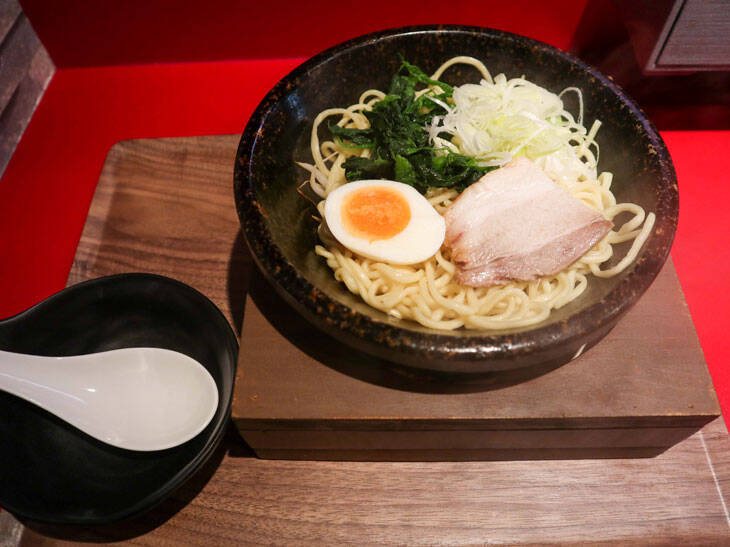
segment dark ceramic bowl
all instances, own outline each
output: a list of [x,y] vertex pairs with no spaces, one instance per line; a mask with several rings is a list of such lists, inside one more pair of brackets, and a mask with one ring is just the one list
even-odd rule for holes
[[175,350],[194,358],[208,370],[218,386],[219,402],[215,415],[203,431],[185,443],[165,450],[149,452],[138,452],[117,448],[98,441],[34,405],[7,393],[0,392],[0,505],[21,519],[39,523],[86,525],[111,523],[141,513],[160,503],[195,474],[213,454],[228,426],[238,350],[237,340],[226,319],[212,302],[191,287],[169,278],[146,274],[122,274],[90,280],[65,289],[19,315],[0,322],[0,349],[21,353],[53,356],[78,355],[128,347],[157,347]]
[[[678,192],[674,168],[661,137],[639,108],[608,78],[567,53],[531,39],[491,29],[454,26],[398,28],[357,38],[318,54],[287,75],[266,95],[246,126],[237,153],[234,178],[235,199],[245,238],[261,270],[287,302],[316,326],[353,347],[385,359],[418,368],[456,372],[485,372],[568,362],[581,348],[587,349],[603,337],[649,286],[666,260],[675,232],[678,210]],[[657,215],[656,227],[634,264],[616,278],[590,280],[589,289],[577,300],[555,312],[545,322],[532,327],[499,331],[460,330],[449,332],[428,329],[411,322],[394,320],[368,306],[334,279],[324,261],[313,253],[316,237],[311,205],[296,192],[296,186],[307,177],[294,161],[309,161],[309,136],[314,116],[327,107],[352,105],[362,91],[371,88],[386,89],[399,64],[398,53],[430,73],[451,56],[468,55],[481,59],[493,75],[504,73],[509,77],[523,76],[555,93],[572,86],[582,89],[587,123],[599,118],[603,123],[597,139],[600,145],[599,170],[614,172],[613,190],[619,201],[635,202]],[[453,84],[479,81],[474,69],[452,67],[443,78]]]

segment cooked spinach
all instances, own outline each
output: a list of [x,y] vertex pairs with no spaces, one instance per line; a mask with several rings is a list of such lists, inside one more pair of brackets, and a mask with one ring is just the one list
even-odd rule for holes
[[[424,194],[429,187],[456,188],[459,192],[495,167],[481,167],[475,159],[446,149],[438,149],[430,146],[427,128],[434,116],[446,114],[446,110],[439,103],[449,103],[454,89],[447,84],[430,78],[418,67],[402,59],[402,64],[392,80],[387,95],[373,106],[372,110],[363,112],[371,126],[366,129],[345,128],[333,124],[329,128],[335,139],[343,146],[354,149],[371,149],[371,158],[353,156],[344,161],[345,174],[348,181],[367,179],[391,179],[411,185]],[[424,85],[437,85],[442,92],[416,95],[417,88]]]

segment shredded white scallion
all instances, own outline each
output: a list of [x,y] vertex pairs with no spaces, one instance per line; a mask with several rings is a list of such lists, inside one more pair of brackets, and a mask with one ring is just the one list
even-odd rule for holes
[[[523,155],[534,161],[555,180],[574,181],[597,179],[598,144],[593,140],[598,127],[595,123],[587,133],[583,125],[583,100],[581,90],[572,86],[557,95],[521,77],[508,80],[504,74],[499,74],[491,81],[483,80],[478,84],[467,84],[454,88],[453,105],[448,107],[445,115],[436,117],[427,129],[432,143],[443,142],[438,135],[448,134],[459,152],[477,159],[482,166],[503,165],[517,155]],[[565,109],[561,96],[567,92],[577,92],[579,105],[578,120]]]

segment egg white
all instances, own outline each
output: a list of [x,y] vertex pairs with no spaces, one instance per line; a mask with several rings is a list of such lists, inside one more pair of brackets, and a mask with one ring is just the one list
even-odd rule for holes
[[[331,192],[326,199],[324,210],[325,220],[330,231],[337,241],[350,250],[364,257],[397,265],[415,264],[430,258],[440,249],[445,236],[445,221],[424,196],[411,186],[398,182],[383,180],[363,180],[345,184]],[[380,187],[395,189],[407,202],[411,211],[411,217],[407,226],[400,232],[391,238],[372,241],[366,238],[356,236],[347,231],[342,220],[341,211],[343,201],[348,194],[363,187]]]

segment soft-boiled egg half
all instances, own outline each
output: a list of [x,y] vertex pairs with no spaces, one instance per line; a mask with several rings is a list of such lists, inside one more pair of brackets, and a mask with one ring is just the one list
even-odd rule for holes
[[361,256],[398,265],[413,264],[427,260],[439,250],[445,237],[445,220],[415,188],[402,183],[384,180],[363,180],[345,184],[331,192],[325,200],[324,214],[327,226],[332,234],[342,245]]

